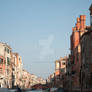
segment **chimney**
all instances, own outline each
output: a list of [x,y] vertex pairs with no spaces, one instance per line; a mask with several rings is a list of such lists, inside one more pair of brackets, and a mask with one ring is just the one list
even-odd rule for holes
[[84,31],[86,27],[85,24],[86,20],[86,16],[84,15],[80,15],[80,30],[83,31]]
[[89,9],[90,11],[90,24],[92,30],[92,3]]
[[79,30],[80,28],[80,18],[77,18],[76,29]]

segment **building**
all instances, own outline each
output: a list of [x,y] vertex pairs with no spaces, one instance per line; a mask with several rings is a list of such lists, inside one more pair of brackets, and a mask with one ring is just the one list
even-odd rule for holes
[[80,15],[79,19],[78,17],[77,20],[77,24],[76,22],[75,27],[72,28],[72,34],[70,40],[71,38],[71,44],[70,49],[71,47],[71,60],[72,68],[71,72],[72,76],[71,75],[72,79],[72,87],[75,88],[79,88],[80,86],[80,79],[79,75],[80,77],[81,63],[81,50],[80,41],[80,37],[86,32],[87,32],[85,23],[86,21],[86,16],[84,15]]
[[17,85],[21,87],[22,83],[22,79],[21,81],[22,77],[22,68],[23,64],[22,66],[22,60],[21,56],[17,53],[12,53],[12,83],[13,87],[16,87]]
[[45,80],[41,78],[36,76],[37,75],[31,74],[25,70],[23,68],[22,60],[21,56],[17,53],[12,52],[12,48],[8,45],[5,43],[0,43],[0,87],[9,88],[14,88],[18,85],[19,87],[24,89],[28,88],[32,88],[30,87],[37,84],[45,84],[46,82]]
[[[84,88],[91,87],[92,87],[91,85],[92,83],[91,78],[92,80],[92,50],[91,52],[92,44],[92,31],[91,30],[87,32],[81,37],[81,55],[82,67],[81,71],[82,71],[81,81],[83,84]],[[83,81],[82,82],[82,80],[83,80]]]
[[67,57],[63,57],[63,59],[61,56],[60,61],[60,73],[61,75],[65,73],[66,73],[66,65],[68,57],[67,59]]
[[82,62],[81,67],[81,82],[82,86],[84,89],[91,88],[92,88],[92,49],[91,51],[92,47],[92,4],[89,9],[90,11],[90,27],[86,29],[89,30],[83,34],[80,40],[81,46],[81,64]]
[[22,71],[22,86],[20,86],[24,89],[29,88],[31,88],[31,81],[32,83],[31,78],[31,74],[24,69]]
[[22,82],[21,83],[22,75],[22,60],[18,53],[14,53],[12,52],[12,48],[8,45],[5,43],[0,43],[0,87],[9,88],[15,87],[17,85],[21,86]]
[[3,56],[0,56],[0,87],[3,87],[4,85],[4,80],[5,70],[5,66],[6,66],[5,64],[5,60]]
[[[0,83],[1,85],[0,86],[3,87],[11,88],[12,84],[12,80],[11,82],[12,78],[12,74],[11,63],[11,54],[12,50],[10,46],[5,43],[0,43],[0,53],[1,65],[0,63],[1,69],[1,73],[2,71],[4,72],[0,74],[1,80],[0,78]],[[2,65],[2,63],[3,63],[3,64]]]
[[67,69],[68,57],[66,56],[62,58],[61,56],[60,61],[60,82],[61,80],[60,85],[61,85],[65,88],[67,83],[66,79],[67,80],[66,72],[67,74]]
[[28,72],[24,69],[23,68],[22,75],[22,86],[21,86],[23,89],[30,88],[35,85],[40,84],[46,84],[46,82],[43,78],[39,77],[38,77],[35,75]]
[[55,85],[58,86],[63,85],[63,84],[65,81],[66,68],[66,64],[68,59],[66,56],[62,58],[61,56],[60,59],[55,61]]
[[61,75],[61,74],[66,72],[66,65],[67,57],[62,58],[61,56],[60,59],[55,61],[55,76]]
[[69,91],[70,89],[70,92],[71,92],[72,79],[71,74],[72,68],[71,64],[72,66],[71,61],[71,55],[69,55],[66,63],[66,85],[67,83],[66,87]]

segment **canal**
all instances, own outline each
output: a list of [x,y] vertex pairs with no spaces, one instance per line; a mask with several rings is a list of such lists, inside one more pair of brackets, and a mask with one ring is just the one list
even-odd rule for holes
[[[47,91],[39,90],[35,90],[31,91],[22,91],[25,92],[45,92]],[[14,90],[9,90],[9,92],[17,92]]]
[[35,90],[33,91],[24,91],[27,92],[44,92],[41,90]]
[[[57,88],[59,89],[54,90],[56,89],[50,89],[50,91],[44,90],[31,90],[21,91],[24,92],[65,92],[63,88]],[[16,89],[10,89],[4,88],[0,88],[0,92],[16,92],[18,90]]]

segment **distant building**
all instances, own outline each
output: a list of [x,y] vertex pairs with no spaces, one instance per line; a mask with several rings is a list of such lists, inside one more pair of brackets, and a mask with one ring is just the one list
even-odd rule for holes
[[38,84],[46,84],[46,82],[43,78],[39,77],[38,77],[35,75],[30,73],[23,69],[22,74],[22,86],[21,87],[25,89],[26,88],[30,88],[35,85]]
[[23,89],[30,88],[31,88],[31,74],[25,70],[23,68],[22,73],[22,87]]
[[57,60],[55,62],[55,76],[61,75],[60,74],[60,62],[61,61]]
[[8,45],[5,43],[0,43],[0,87],[9,88],[14,88],[18,85],[20,88],[24,88],[24,89],[28,88],[32,88],[30,87],[36,84],[45,84],[46,82],[45,80],[40,77],[38,77],[35,75],[28,72],[24,69],[23,68],[22,60],[21,56],[17,53],[12,52],[12,48]]
[[55,80],[55,85],[59,85],[58,86],[62,84],[63,84],[64,80],[65,81],[66,67],[67,62],[68,58],[66,57],[62,57],[64,58],[60,57],[60,59],[55,61],[55,78],[54,82]]
[[12,74],[13,79],[12,77],[12,83],[13,87],[16,87],[17,85],[21,86],[22,84],[22,80],[21,82],[22,76],[22,68],[23,64],[22,66],[22,60],[21,56],[17,53],[12,53],[12,68],[13,76]]
[[60,59],[55,61],[55,76],[58,76],[59,74],[59,76],[66,72],[66,67],[67,57],[62,57],[64,58],[61,57]]

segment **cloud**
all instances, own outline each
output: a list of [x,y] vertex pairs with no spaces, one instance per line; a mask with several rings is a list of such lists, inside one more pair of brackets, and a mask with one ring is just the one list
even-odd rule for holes
[[44,60],[51,59],[51,58],[54,54],[54,49],[52,48],[54,39],[54,35],[50,35],[50,37],[49,35],[47,39],[43,39],[39,40],[40,52],[40,58],[39,56],[40,60]]

